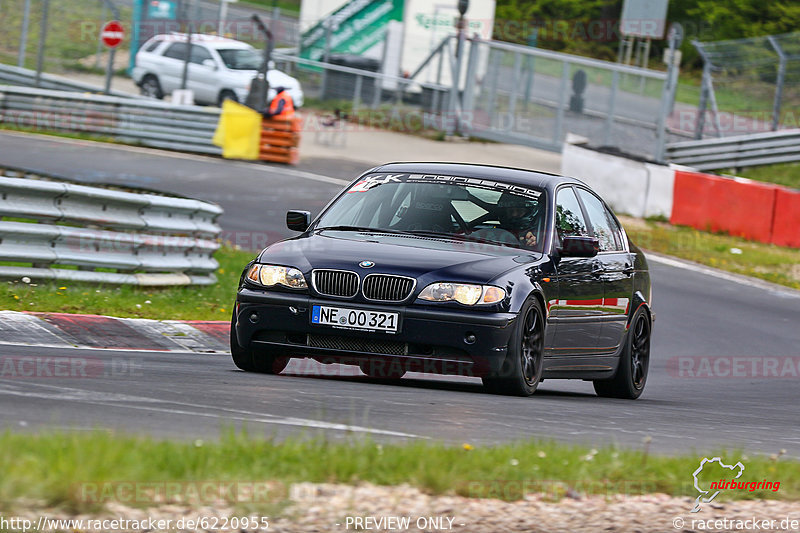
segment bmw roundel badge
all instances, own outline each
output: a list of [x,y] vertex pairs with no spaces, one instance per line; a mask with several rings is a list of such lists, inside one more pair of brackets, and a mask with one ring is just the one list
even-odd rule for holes
[[366,260],[359,262],[359,266],[363,268],[371,268],[375,266],[375,263],[372,261]]

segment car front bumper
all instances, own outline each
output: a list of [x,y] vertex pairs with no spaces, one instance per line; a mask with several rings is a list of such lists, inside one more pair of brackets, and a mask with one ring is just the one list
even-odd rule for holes
[[[312,297],[308,295],[274,291],[262,291],[242,288],[237,296],[235,331],[239,344],[244,347],[273,347],[291,357],[310,357],[323,362],[338,362],[348,364],[359,364],[366,361],[390,361],[395,368],[399,363],[404,370],[459,375],[480,376],[490,372],[498,372],[505,358],[516,314],[466,310],[445,309],[434,306],[394,305],[380,305]],[[397,333],[373,332],[345,329],[311,323],[311,306],[314,304],[400,313],[400,327]]]

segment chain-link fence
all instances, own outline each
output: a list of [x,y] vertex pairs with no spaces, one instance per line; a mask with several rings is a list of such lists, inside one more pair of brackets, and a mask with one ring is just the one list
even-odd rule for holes
[[796,114],[800,102],[800,32],[725,41],[693,42],[704,62],[704,67],[698,106],[698,118],[695,128],[695,138],[700,139],[707,135],[719,137],[777,130],[783,128],[796,128],[800,119]]
[[[665,129],[675,91],[667,89],[668,72],[639,68],[529,47],[475,38],[460,41],[454,36],[444,39],[424,63],[412,73],[383,72],[385,61],[358,56],[328,56],[324,62],[309,61],[283,49],[273,55],[278,68],[299,79],[309,107],[349,114],[357,124],[440,137],[453,133],[501,142],[514,143],[559,151],[567,132],[585,136],[593,146],[613,147],[643,157],[660,158],[665,140]],[[110,17],[101,0],[0,0],[1,26],[8,31],[0,33],[0,51],[3,63],[15,64],[19,54],[25,5],[30,4],[26,65],[34,68],[43,3],[49,1],[50,8],[44,71],[75,68],[95,65],[100,27]],[[175,19],[149,30],[159,33],[186,30],[186,22],[191,22],[194,32],[209,33],[220,31],[220,3],[210,0],[183,0]],[[254,8],[230,5],[222,33],[263,47],[263,37],[250,21]],[[274,10],[261,10],[259,14],[276,35],[279,46],[300,37],[296,20],[285,20]],[[120,10],[122,20],[132,20],[134,0],[113,0]],[[126,67],[128,53],[124,49],[116,53]],[[143,30],[140,40],[148,38]]]
[[465,109],[471,116],[470,131],[472,135],[503,142],[516,142],[549,149],[559,149],[567,132],[584,136],[595,146],[617,147],[637,155],[651,157],[657,153],[658,133],[661,122],[662,99],[670,96],[665,94],[666,73],[527,47],[491,41],[471,41],[470,60],[478,64],[467,67]]
[[[276,46],[287,47],[296,47],[299,42],[299,21],[297,17],[283,12],[278,8],[262,8],[250,5],[241,5],[237,3],[230,3],[224,9],[221,0],[178,0],[177,15],[176,20],[145,20],[142,24],[140,39],[142,43],[154,34],[175,31],[186,31],[190,23],[194,32],[207,34],[215,33],[253,44],[263,44],[263,39],[251,19],[253,15],[257,15],[268,25],[274,36]],[[120,4],[131,5],[137,0],[114,0]]]
[[[101,71],[106,68],[107,48],[101,44],[99,37],[103,24],[114,18],[105,0],[0,0],[0,63],[35,69],[41,47],[43,71],[59,74],[66,71]],[[173,20],[144,20],[139,29],[139,43],[143,42],[154,34],[188,30],[190,24],[195,33],[215,33],[220,31],[230,37],[263,46],[263,38],[251,20],[253,13],[258,15],[271,27],[278,46],[296,46],[299,38],[299,23],[297,19],[278,10],[233,4],[228,5],[223,24],[219,19],[223,13],[220,0],[181,0]],[[134,5],[137,0],[111,0],[119,12],[126,35],[116,54],[115,70],[120,71],[128,66],[131,41],[135,37],[133,29]],[[46,25],[45,40],[41,41],[42,29]]]
[[[559,151],[568,132],[586,137],[592,145],[614,148],[642,157],[660,158],[665,139],[665,123],[675,94],[666,88],[668,72],[644,69],[500,42],[475,39],[465,40],[458,54],[455,37],[444,41],[424,65],[407,78],[383,75],[379,61],[350,56],[330,56],[328,64],[281,54],[275,56],[278,66],[301,80],[308,104],[355,114],[361,123],[408,131],[431,130],[446,134],[461,134],[487,140],[525,145]],[[451,86],[452,79],[460,79],[458,89]]]
[[[110,11],[101,0],[50,0],[46,2],[39,0],[1,0],[0,5],[0,63],[36,68],[39,50],[42,45],[42,66],[45,71],[58,73],[68,69],[83,70],[106,67],[100,61],[100,54],[108,50],[100,44],[99,35],[103,23],[111,19]],[[119,4],[121,19],[129,21],[132,15],[131,8]],[[44,23],[47,29],[42,40]]]

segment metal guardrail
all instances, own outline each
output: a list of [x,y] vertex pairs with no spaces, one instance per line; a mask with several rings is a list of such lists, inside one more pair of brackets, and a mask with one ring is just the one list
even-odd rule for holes
[[221,155],[221,149],[213,145],[211,141],[219,119],[220,109],[195,106],[178,106],[154,100],[116,97],[0,85],[0,122],[26,128],[71,132],[82,132],[108,136],[118,140],[154,147],[209,154]]
[[[84,93],[95,93],[99,94],[104,92],[102,87],[80,82],[59,76],[45,73],[41,73],[38,88],[44,89],[64,91]],[[0,84],[4,84],[29,87],[37,87],[36,82],[36,72],[32,70],[4,64],[0,64]],[[129,98],[140,99],[140,96],[118,91],[111,90],[111,95],[120,97]]]
[[22,266],[0,265],[0,279],[19,279],[24,276],[39,280],[78,281],[154,286],[163,285],[213,284],[218,263],[211,255],[220,247],[216,240],[221,230],[215,221],[223,210],[217,205],[196,200],[126,192],[61,182],[7,177],[0,177],[0,225],[0,262],[30,263]]
[[710,170],[743,167],[800,161],[800,129],[780,131],[675,143],[666,146],[667,159],[673,163],[690,166],[700,170]]

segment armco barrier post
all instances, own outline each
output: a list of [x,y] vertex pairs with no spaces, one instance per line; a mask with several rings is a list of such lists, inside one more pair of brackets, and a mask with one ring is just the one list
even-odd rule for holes
[[800,248],[800,191],[795,191],[787,189],[779,188],[776,193],[775,209],[774,213],[772,229],[772,243],[778,245]]

